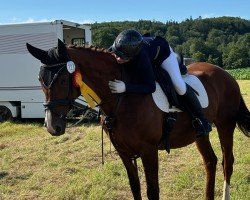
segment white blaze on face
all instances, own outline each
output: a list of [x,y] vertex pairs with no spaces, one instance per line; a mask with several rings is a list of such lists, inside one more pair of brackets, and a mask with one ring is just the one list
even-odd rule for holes
[[222,200],[230,200],[230,185],[225,181],[224,181],[223,196]]
[[47,127],[48,113],[48,109],[47,111],[46,109],[45,114],[44,126]]

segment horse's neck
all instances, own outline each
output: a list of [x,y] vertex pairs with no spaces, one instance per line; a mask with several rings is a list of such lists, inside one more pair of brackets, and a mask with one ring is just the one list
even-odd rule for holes
[[88,52],[88,54],[86,55],[81,56],[81,63],[80,67],[83,77],[84,82],[100,97],[101,101],[101,108],[106,114],[110,114],[111,113],[115,110],[116,104],[116,95],[112,94],[109,89],[108,84],[110,80],[119,79],[121,74],[119,67],[116,63],[112,61],[109,54],[106,54],[102,52]]

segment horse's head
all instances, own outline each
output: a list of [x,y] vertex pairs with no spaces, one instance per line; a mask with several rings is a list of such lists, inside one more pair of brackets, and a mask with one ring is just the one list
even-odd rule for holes
[[[45,95],[46,101],[44,104],[45,108],[45,125],[48,132],[54,136],[58,136],[64,134],[66,125],[66,116],[68,112],[71,108],[75,99],[79,96],[79,90],[73,86],[72,77],[72,73],[74,70],[74,63],[70,62],[70,58],[67,51],[66,47],[62,41],[58,40],[58,46],[47,51],[42,50],[35,47],[27,43],[27,49],[32,55],[43,63],[40,69],[39,76],[39,80],[42,86],[43,91]],[[73,63],[73,69],[71,69]]]

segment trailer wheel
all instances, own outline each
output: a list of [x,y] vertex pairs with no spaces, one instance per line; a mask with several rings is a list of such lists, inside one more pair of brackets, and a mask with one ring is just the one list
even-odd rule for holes
[[0,106],[0,122],[3,122],[8,120],[12,120],[12,114],[10,110],[10,109],[5,106]]

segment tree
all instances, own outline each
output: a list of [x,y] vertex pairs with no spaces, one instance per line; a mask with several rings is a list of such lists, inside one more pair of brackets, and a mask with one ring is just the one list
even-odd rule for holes
[[99,30],[94,33],[93,36],[93,42],[94,40],[93,44],[99,47],[107,48],[111,46],[113,43],[116,37],[119,33],[120,31],[118,29],[112,28],[106,28]]
[[244,47],[237,46],[236,44],[229,46],[228,54],[223,54],[223,64],[224,64],[226,69],[231,69],[247,67],[250,63],[249,64],[248,53],[248,49],[247,49]]
[[181,41],[179,37],[175,36],[172,36],[168,38],[168,41],[172,48],[174,48],[178,45],[181,44]]
[[192,57],[196,62],[205,62],[206,61],[206,57],[204,53],[203,55],[203,53],[198,51],[199,52],[194,53]]
[[218,45],[225,44],[227,40],[227,36],[225,34],[222,30],[214,29],[210,30],[210,31],[208,35],[207,41],[214,44],[215,45],[220,46]]
[[198,61],[203,61],[210,62],[219,66],[227,68],[244,67],[250,67],[250,20],[247,20],[236,17],[221,17],[204,19],[200,18],[196,19],[189,18],[182,22],[170,21],[164,23],[156,21],[144,20],[134,21],[110,22],[96,23],[92,24],[93,44],[98,46],[107,48],[112,44],[115,38],[122,30],[130,28],[138,30],[141,34],[149,33],[153,36],[157,35],[166,38],[175,51],[182,53],[186,57],[193,57]]

